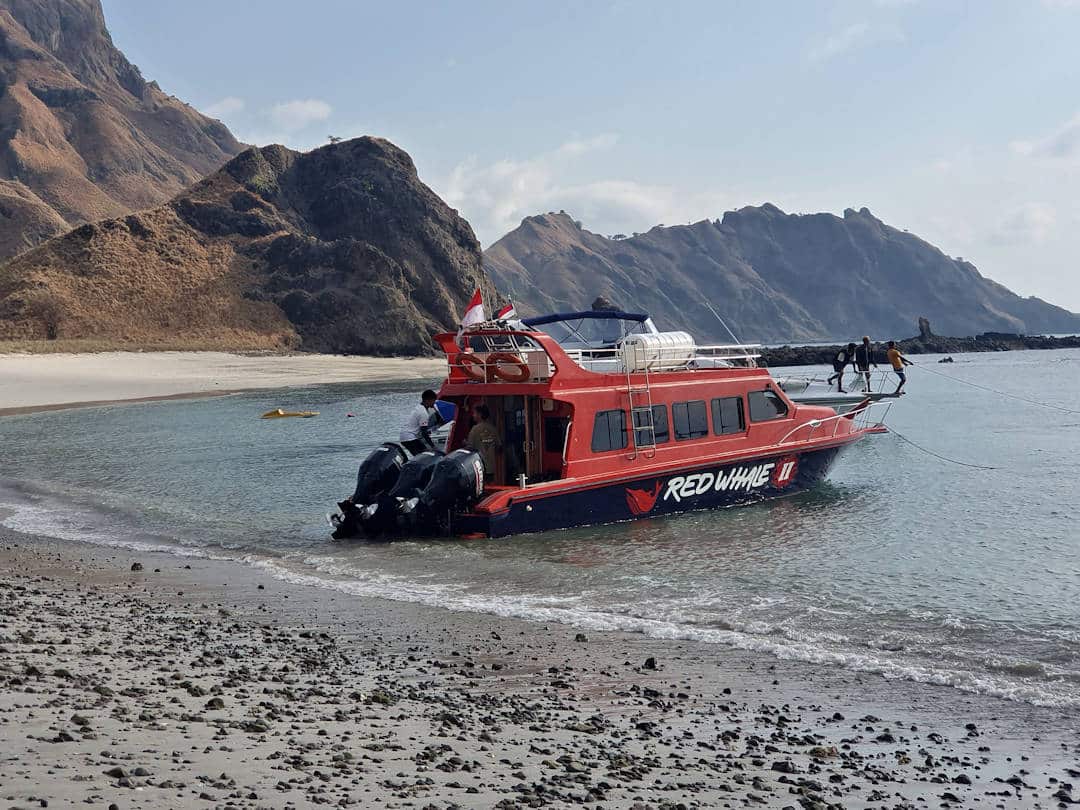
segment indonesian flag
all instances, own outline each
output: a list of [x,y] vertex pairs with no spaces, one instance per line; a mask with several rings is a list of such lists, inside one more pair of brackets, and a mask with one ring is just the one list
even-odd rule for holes
[[459,341],[466,327],[485,321],[485,313],[480,289],[477,287],[462,317],[457,336]]
[[509,320],[517,318],[517,314],[514,306],[511,302],[499,309],[495,316],[496,320]]

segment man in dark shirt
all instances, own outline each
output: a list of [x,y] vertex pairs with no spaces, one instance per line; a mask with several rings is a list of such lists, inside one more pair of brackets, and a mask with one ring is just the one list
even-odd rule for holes
[[846,348],[840,349],[834,357],[833,362],[834,374],[828,378],[827,383],[831,386],[832,382],[836,381],[838,385],[838,391],[846,393],[842,383],[843,374],[846,367],[850,365],[854,368],[855,363],[854,359],[854,355],[856,347],[856,343],[849,343]]
[[873,359],[873,350],[870,338],[869,336],[863,336],[861,345],[855,349],[855,364],[857,372],[864,377],[865,390],[868,394],[872,391],[871,383],[871,376],[870,367],[873,366],[876,370],[877,366]]

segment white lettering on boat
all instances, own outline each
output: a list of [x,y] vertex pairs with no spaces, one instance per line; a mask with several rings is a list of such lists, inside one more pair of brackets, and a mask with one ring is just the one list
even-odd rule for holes
[[[711,490],[718,492],[727,491],[750,491],[770,484],[772,471],[777,467],[775,461],[751,466],[738,466],[727,471],[707,472],[672,477],[666,483],[666,488],[662,497],[663,501],[672,500],[678,502],[704,494]],[[795,466],[794,461],[785,461],[782,469],[777,478],[782,486],[788,482]]]

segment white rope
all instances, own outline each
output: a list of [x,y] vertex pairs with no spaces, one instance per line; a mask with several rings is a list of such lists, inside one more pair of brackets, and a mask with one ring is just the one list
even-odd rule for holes
[[967,385],[972,387],[1037,406],[1046,408],[1069,414],[1080,414],[1080,411],[1070,409],[1048,403],[1042,402],[1012,394],[949,375],[921,365],[920,366],[923,370],[961,384]]

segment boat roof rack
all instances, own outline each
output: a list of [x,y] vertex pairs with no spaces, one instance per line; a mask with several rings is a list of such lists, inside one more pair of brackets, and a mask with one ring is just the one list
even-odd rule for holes
[[633,313],[610,310],[591,310],[585,311],[562,313],[557,313],[521,319],[523,324],[530,327],[572,320],[589,319],[610,319],[643,322],[649,319],[649,315],[642,313]]

